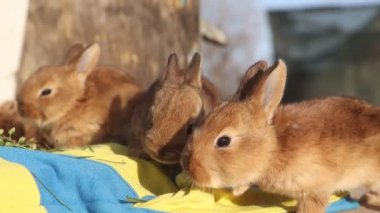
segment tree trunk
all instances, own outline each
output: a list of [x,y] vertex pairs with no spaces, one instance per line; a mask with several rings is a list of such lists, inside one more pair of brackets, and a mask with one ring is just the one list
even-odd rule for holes
[[79,1],[71,0],[50,1],[40,0],[30,0],[24,48],[18,79],[22,83],[29,75],[41,66],[60,64],[68,48],[75,43],[88,44],[92,42],[98,42],[102,49],[101,64],[116,66],[133,75],[144,86],[148,86],[164,68],[169,54],[175,51],[179,56],[183,66],[186,58],[199,48],[199,14],[198,0],[95,0],[83,0]]

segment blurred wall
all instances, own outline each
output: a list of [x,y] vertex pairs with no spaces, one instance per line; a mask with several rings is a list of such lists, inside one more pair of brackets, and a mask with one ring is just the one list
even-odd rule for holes
[[[2,15],[0,34],[0,49],[2,69],[0,73],[0,100],[13,98],[15,87],[13,74],[18,67],[22,45],[23,51],[18,79],[20,83],[40,66],[60,63],[68,48],[74,43],[79,42],[87,44],[94,41],[99,42],[103,50],[101,58],[101,63],[119,66],[134,76],[145,86],[149,85],[164,68],[168,55],[173,52],[178,52],[182,65],[201,45],[202,63],[204,72],[219,88],[224,99],[234,92],[241,77],[249,66],[255,62],[262,59],[272,63],[276,57],[285,58],[289,66],[289,79],[286,91],[285,101],[295,101],[325,95],[354,95],[380,104],[380,98],[377,94],[378,65],[379,9],[372,6],[380,4],[377,0],[289,0],[285,1],[247,0],[138,0],[83,0],[79,1],[71,0],[53,1],[31,0],[28,8],[27,0],[15,0],[13,1],[0,1],[0,11]],[[228,37],[228,45],[220,46],[203,40],[199,44],[199,5],[201,18],[219,27]],[[27,7],[28,11],[26,30],[24,29]],[[22,43],[24,30],[26,32],[25,41]]]
[[256,0],[249,1],[245,0],[203,0],[201,3],[201,18],[208,22],[214,24],[222,30],[228,36],[228,42],[226,46],[219,46],[207,41],[202,41],[202,58],[204,70],[207,76],[216,84],[224,98],[228,98],[236,89],[240,79],[250,65],[259,60],[266,60],[273,63],[273,54],[272,37],[267,14],[262,5],[262,1]]
[[0,62],[1,66],[0,71],[0,102],[7,100],[13,99],[15,95],[16,85],[15,73],[19,68],[19,63],[20,63],[25,26],[28,8],[28,0],[15,0],[9,1],[2,0],[4,1],[0,1],[0,12],[1,16],[0,23]]
[[376,104],[380,104],[379,88],[380,68],[379,54],[380,36],[380,7],[380,0],[284,0],[278,1],[256,0],[251,1],[243,0],[203,0],[201,4],[201,17],[205,20],[218,26],[228,37],[228,45],[220,46],[204,41],[202,43],[202,53],[206,75],[216,83],[224,98],[228,97],[234,92],[241,77],[249,66],[258,60],[264,59],[271,63],[277,58],[283,58],[288,64],[288,78],[284,102],[290,102],[331,95],[357,96]]
[[380,6],[366,6],[362,7],[343,7],[317,8],[298,10],[277,11],[269,14],[273,30],[276,55],[285,59],[288,66],[288,79],[284,101],[291,102],[332,95],[355,96],[366,100],[374,104],[380,104],[380,97],[379,93],[380,87],[379,81],[380,77]]

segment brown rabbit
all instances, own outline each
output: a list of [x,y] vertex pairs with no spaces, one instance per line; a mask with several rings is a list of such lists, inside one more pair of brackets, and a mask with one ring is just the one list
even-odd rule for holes
[[298,200],[297,212],[315,213],[324,212],[329,200],[329,196],[336,191],[346,190],[360,186],[367,186],[371,190],[365,195],[369,204],[380,204],[380,108],[374,107],[363,101],[357,99],[344,97],[331,97],[278,106],[282,97],[285,85],[286,75],[286,66],[281,60],[266,70],[266,64],[262,62],[256,64],[248,70],[234,99],[215,108],[202,120],[194,131],[183,152],[181,163],[184,170],[188,172],[195,183],[203,187],[224,188],[232,188],[235,195],[243,193],[253,184],[258,185],[262,190],[289,196]]
[[70,49],[62,66],[49,66],[40,68],[37,72],[33,73],[23,84],[18,94],[19,111],[24,118],[30,120],[38,126],[46,139],[53,145],[59,147],[63,146],[67,147],[78,146],[102,142],[106,140],[113,140],[117,142],[121,142],[125,129],[125,122],[129,117],[133,106],[134,100],[141,90],[139,85],[133,78],[119,70],[114,68],[97,66],[100,54],[100,46],[95,43],[84,49],[80,44],[75,45]]
[[16,140],[23,136],[24,137],[29,139],[34,138],[38,140],[40,139],[37,129],[32,127],[33,126],[28,125],[23,122],[19,113],[17,109],[17,105],[16,101],[5,101],[7,102],[3,102],[0,106],[0,129],[1,129],[5,130],[4,131],[6,135],[10,129],[15,128],[15,132],[12,136],[12,138]]
[[192,132],[193,124],[197,118],[207,112],[219,102],[219,97],[216,88],[212,83],[202,76],[200,66],[200,56],[197,52],[193,57],[187,69],[180,69],[177,56],[173,54],[169,57],[166,70],[158,80],[142,95],[140,103],[136,108],[131,122],[128,142],[132,150],[132,155],[141,155],[146,152],[153,159],[164,164],[179,164],[180,155],[188,136]]
[[6,134],[11,128],[15,128],[16,131],[12,137],[13,139],[17,139],[24,135],[25,133],[24,127],[22,123],[22,120],[17,110],[17,103],[14,101],[6,101],[0,105],[0,129],[3,129]]

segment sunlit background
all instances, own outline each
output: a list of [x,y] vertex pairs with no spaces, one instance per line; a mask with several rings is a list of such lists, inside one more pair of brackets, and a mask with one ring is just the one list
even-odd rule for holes
[[261,59],[273,62],[274,59],[281,58],[287,62],[288,68],[288,80],[284,102],[292,102],[321,96],[336,95],[357,96],[375,104],[380,104],[379,85],[380,73],[380,16],[379,11],[380,1],[318,0],[252,1],[206,0],[201,2],[201,15],[203,19],[215,24],[225,32],[229,40],[227,46],[216,46],[207,42],[202,43],[202,52],[205,57],[205,68],[216,81],[224,94],[231,94],[235,87],[237,73],[242,74],[250,64]]
[[[380,104],[379,85],[380,73],[380,1],[368,0],[280,0],[276,1],[256,0],[199,0],[135,1],[112,0],[86,1],[63,0],[47,4],[37,0],[17,0],[13,1],[0,1],[1,26],[0,33],[0,100],[13,99],[17,86],[32,72],[42,65],[59,63],[67,48],[72,44],[77,42],[88,43],[96,40],[106,52],[102,56],[102,61],[107,64],[118,66],[133,74],[144,86],[148,86],[164,68],[169,52],[176,52],[185,59],[190,57],[196,51],[201,51],[203,71],[217,86],[224,98],[228,98],[235,90],[242,75],[250,65],[259,60],[265,60],[272,64],[278,57],[284,59],[288,66],[288,80],[284,102],[290,102],[330,95],[357,96],[375,104]],[[178,30],[174,33],[169,31],[173,26]],[[99,15],[96,11],[103,9],[104,14]],[[157,24],[151,20],[159,17]],[[161,8],[156,11],[150,7]],[[199,39],[193,37],[188,35],[197,35]]]

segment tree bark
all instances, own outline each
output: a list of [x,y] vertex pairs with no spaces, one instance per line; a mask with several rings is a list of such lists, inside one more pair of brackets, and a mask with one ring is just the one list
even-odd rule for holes
[[175,52],[180,56],[181,65],[185,65],[185,59],[199,49],[199,0],[95,0],[62,0],[58,1],[30,0],[24,48],[20,69],[18,73],[18,83],[22,82],[33,72],[42,66],[60,64],[68,48],[75,43],[88,44],[92,42],[98,42],[102,49],[100,62],[104,65],[111,65],[121,68],[132,75],[145,87],[149,85],[165,67],[167,58],[171,52]]

